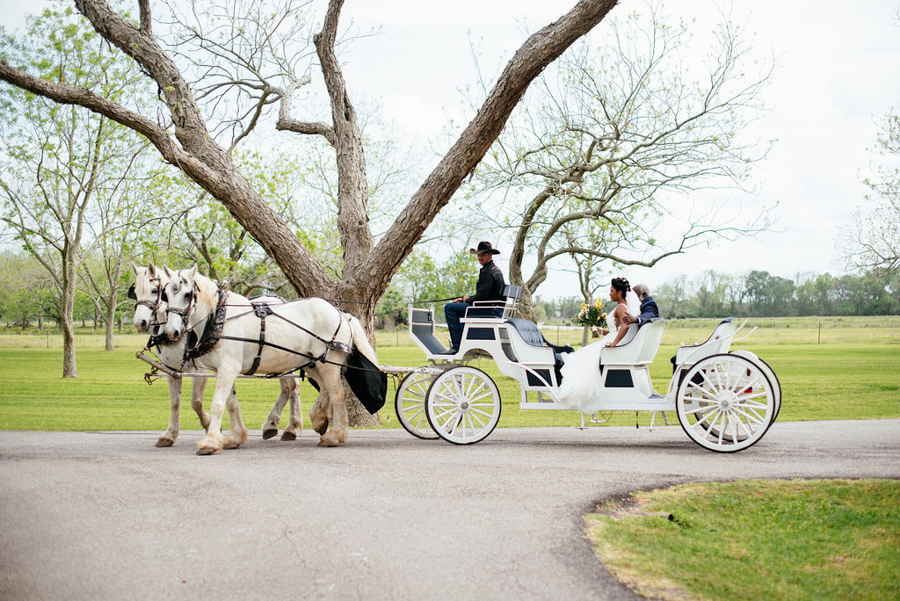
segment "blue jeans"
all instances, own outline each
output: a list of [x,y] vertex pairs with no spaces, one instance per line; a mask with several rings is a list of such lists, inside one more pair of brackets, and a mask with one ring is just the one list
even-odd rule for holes
[[[444,309],[447,324],[450,335],[452,348],[459,349],[463,330],[463,326],[460,322],[460,317],[465,317],[466,311],[471,305],[465,302],[455,302],[445,304]],[[471,316],[487,316],[502,317],[504,309],[482,308],[470,310]]]

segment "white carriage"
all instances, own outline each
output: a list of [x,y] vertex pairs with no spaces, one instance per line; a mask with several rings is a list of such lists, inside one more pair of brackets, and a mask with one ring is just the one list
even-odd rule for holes
[[[435,334],[434,309],[409,306],[410,334],[431,364],[411,370],[398,388],[394,404],[401,423],[408,432],[420,438],[441,438],[455,444],[473,444],[486,438],[497,425],[502,410],[499,388],[487,373],[467,364],[468,357],[487,354],[494,360],[502,374],[518,381],[521,390],[520,409],[568,409],[559,397],[561,356],[545,341],[535,323],[510,317],[521,292],[519,287],[507,286],[504,317],[487,316],[483,306],[473,306],[461,321],[464,327],[459,351],[451,356]],[[760,440],[777,416],[781,400],[781,386],[772,368],[750,351],[729,351],[732,343],[741,327],[732,317],[721,321],[706,342],[678,348],[673,359],[673,375],[665,395],[654,391],[648,369],[658,351],[666,321],[658,318],[641,327],[627,344],[601,350],[597,372],[577,375],[602,379],[602,401],[598,411],[622,411],[675,412],[685,433],[701,447],[722,453],[743,450]]]

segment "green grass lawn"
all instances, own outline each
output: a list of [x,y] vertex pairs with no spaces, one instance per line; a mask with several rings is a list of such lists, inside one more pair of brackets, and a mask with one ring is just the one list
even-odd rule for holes
[[[115,352],[103,351],[103,335],[79,334],[77,348],[78,379],[61,379],[62,353],[58,335],[34,334],[0,334],[0,429],[75,430],[164,430],[168,420],[168,387],[162,378],[149,387],[142,379],[149,366],[133,357],[147,339],[134,333],[117,336]],[[771,365],[781,381],[784,395],[780,420],[873,419],[900,417],[900,318],[792,318],[783,320],[760,320],[747,325],[759,327],[750,337],[735,344],[733,348],[754,351]],[[492,359],[480,359],[471,363],[487,372],[498,384],[504,404],[500,427],[581,425],[578,412],[519,410],[519,384],[500,375]],[[717,320],[685,320],[668,322],[658,357],[650,369],[655,388],[664,395],[671,375],[670,358],[680,343],[690,344],[707,339]],[[278,394],[278,384],[267,380],[239,380],[238,392],[245,421],[250,428],[259,428]],[[378,332],[379,361],[383,365],[418,366],[426,363],[420,350],[411,343],[405,331]],[[604,425],[649,424],[650,415],[621,412],[602,415]],[[545,336],[552,342],[580,344],[581,331],[545,327]],[[392,409],[397,380],[391,377],[388,404],[380,411],[385,427],[400,427]],[[199,429],[199,422],[186,403],[181,416],[182,429]],[[302,397],[306,414],[315,395],[309,384],[303,384]],[[210,384],[205,396],[207,405],[213,390]]]
[[645,596],[672,599],[766,599],[792,600],[851,599],[879,601],[900,598],[900,504],[900,480],[795,480],[692,484],[659,491],[635,493],[629,503],[610,503],[586,518],[588,534],[600,559],[620,579]]

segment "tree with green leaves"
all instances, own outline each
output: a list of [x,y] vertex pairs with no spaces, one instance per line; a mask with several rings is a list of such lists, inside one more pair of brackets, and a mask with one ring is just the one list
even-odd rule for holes
[[[1,91],[5,98],[2,131],[4,149],[0,158],[0,197],[3,203],[0,219],[27,251],[44,266],[57,289],[63,339],[63,377],[77,377],[73,318],[78,274],[88,240],[87,227],[95,207],[125,193],[136,164],[148,143],[109,117],[72,104],[61,104],[18,88],[5,86]],[[111,48],[71,9],[46,9],[41,16],[29,18],[25,35],[20,40],[4,33],[2,39],[2,64],[15,64],[19,72],[52,85],[82,90],[85,95],[99,95],[116,102],[147,88],[139,69]],[[94,232],[95,240],[109,232]]]

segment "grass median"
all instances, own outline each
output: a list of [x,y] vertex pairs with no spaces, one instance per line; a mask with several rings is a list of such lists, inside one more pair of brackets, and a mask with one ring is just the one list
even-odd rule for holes
[[636,493],[626,502],[607,503],[599,513],[586,516],[589,537],[601,561],[620,579],[642,595],[667,599],[767,599],[804,600],[839,599],[880,600],[900,598],[900,487],[900,480],[870,480],[748,481],[683,485],[666,490]]

